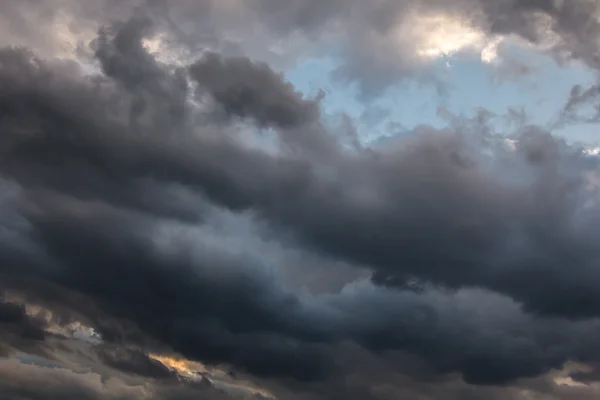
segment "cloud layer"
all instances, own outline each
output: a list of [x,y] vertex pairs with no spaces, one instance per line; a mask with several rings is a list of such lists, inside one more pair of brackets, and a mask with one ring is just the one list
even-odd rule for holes
[[[589,379],[599,361],[600,293],[595,284],[600,277],[598,157],[586,149],[565,143],[540,126],[521,126],[507,136],[488,124],[483,114],[474,119],[454,117],[444,129],[421,125],[408,139],[391,141],[384,147],[364,146],[350,129],[329,125],[319,97],[305,97],[272,65],[293,62],[298,55],[323,51],[317,39],[339,48],[342,63],[336,77],[358,83],[367,98],[404,79],[431,77],[414,38],[391,37],[418,19],[437,15],[461,20],[484,41],[499,35],[514,36],[558,58],[578,60],[595,69],[597,45],[590,37],[597,29],[596,4],[588,1],[559,2],[392,2],[292,1],[283,3],[259,0],[243,3],[235,1],[119,3],[62,2],[60,8],[43,1],[30,9],[13,0],[2,6],[6,45],[0,52],[0,273],[0,363],[0,398],[191,398],[200,392],[218,399],[234,392],[215,389],[209,378],[191,382],[150,354],[165,354],[239,372],[262,383],[283,398],[391,398],[419,393],[434,399],[447,392],[458,398],[498,398],[529,395],[592,399],[598,389]],[[272,39],[266,47],[289,41],[293,53],[261,54],[247,34],[253,30]],[[570,361],[590,368],[572,376],[585,384],[568,390],[552,380]],[[594,89],[573,91],[564,115],[595,98]],[[23,362],[22,353],[35,354],[58,364],[51,368]],[[63,54],[54,47],[69,32],[77,47]],[[79,364],[95,364],[82,375],[71,364],[75,353]],[[48,37],[37,35],[34,24],[50,29]],[[314,276],[309,284],[293,282],[298,276]],[[53,25],[71,21],[60,34]],[[405,379],[404,391],[391,383]],[[344,383],[355,375],[356,388]]]

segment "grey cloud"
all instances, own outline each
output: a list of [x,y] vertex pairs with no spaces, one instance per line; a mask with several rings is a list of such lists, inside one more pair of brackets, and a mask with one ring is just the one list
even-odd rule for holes
[[103,363],[118,370],[135,375],[151,378],[161,379],[175,378],[175,373],[159,362],[150,358],[146,353],[138,349],[118,348],[105,347],[97,350],[99,357]]
[[[381,291],[367,288],[354,292],[348,287],[348,293],[333,301],[358,321],[350,330],[358,329],[354,335],[368,348],[378,350],[406,348],[420,356],[439,371],[451,372],[460,371],[468,383],[490,384],[513,381],[519,377],[534,377],[560,366],[570,358],[595,359],[587,344],[593,342],[593,333],[597,327],[597,321],[585,323],[571,323],[555,319],[534,319],[520,312],[518,305],[507,299],[486,292],[464,290],[451,294],[426,290],[421,293],[402,293]],[[573,333],[583,342],[572,341],[566,338]]]
[[[364,97],[378,95],[388,87],[408,77],[419,80],[423,79],[443,86],[443,81],[436,81],[435,73],[425,67],[415,56],[410,40],[389,34],[394,26],[410,25],[413,21],[407,17],[413,11],[435,14],[439,13],[464,18],[487,34],[516,35],[532,43],[544,45],[559,63],[577,59],[596,71],[599,67],[597,35],[600,29],[600,23],[597,19],[598,3],[586,0],[564,1],[545,0],[537,1],[516,1],[460,0],[445,2],[424,0],[419,2],[385,1],[372,2],[368,5],[353,1],[327,1],[314,5],[306,1],[296,1],[277,6],[267,0],[260,3],[269,5],[269,12],[259,15],[278,31],[292,32],[298,29],[320,32],[325,38],[331,26],[340,27],[341,34],[336,43],[341,46],[343,59],[336,75],[344,81],[357,82]],[[515,60],[506,60],[496,72],[495,78],[504,75],[514,77],[530,72],[530,67]],[[546,43],[550,38],[554,42]]]
[[[390,369],[387,362],[357,350],[346,349],[348,364],[344,367],[353,379],[344,381],[341,377],[324,383],[285,388],[265,382],[269,390],[275,393],[279,400],[312,400],[343,397],[349,399],[392,399],[400,397],[431,399],[503,399],[508,396],[518,400],[533,399],[592,399],[598,392],[592,387],[568,388],[559,386],[552,382],[553,374],[540,378],[522,381],[517,384],[502,388],[467,385],[454,377],[428,379],[408,376]],[[20,360],[0,360],[0,369],[3,373],[0,378],[1,399],[40,399],[60,398],[103,399],[185,399],[202,398],[210,399],[255,398],[250,395],[246,397],[234,397],[205,386],[200,386],[183,380],[177,383],[161,383],[150,381],[133,381],[128,383],[125,375],[115,373],[102,376],[73,365],[69,368],[40,359]],[[403,369],[408,371],[418,367],[419,361],[400,354],[393,357],[394,362],[403,364]]]
[[596,363],[590,366],[590,371],[578,371],[571,374],[570,373],[570,377],[577,382],[580,382],[586,384],[593,384],[600,381],[600,369]]
[[[353,1],[334,0],[322,1],[311,0],[307,1],[291,1],[284,4],[273,0],[258,0],[254,2],[257,14],[260,18],[264,18],[268,25],[280,32],[287,33],[287,32],[300,29],[309,35],[316,31],[320,30],[333,19],[344,15],[350,15],[354,12],[354,8],[360,3]],[[350,6],[344,12],[344,6]]]
[[2,301],[0,296],[0,348],[5,348],[5,353],[11,353],[16,350],[36,352],[40,346],[40,342],[43,342],[47,335],[45,331],[45,320],[27,315],[26,311],[23,305],[7,301]]
[[[593,283],[598,279],[597,206],[585,175],[598,170],[597,160],[533,127],[525,127],[513,152],[485,126],[485,114],[474,121],[455,120],[443,131],[421,126],[416,139],[385,149],[344,150],[334,133],[321,124],[302,124],[317,117],[305,110],[318,106],[304,99],[271,70],[242,58],[202,59],[191,72],[231,114],[250,117],[276,130],[280,137],[299,134],[296,148],[281,146],[275,154],[249,148],[231,138],[228,124],[211,125],[186,101],[180,73],[152,58],[141,44],[144,25],[137,19],[102,31],[94,47],[104,73],[87,77],[71,67],[44,62],[25,50],[5,50],[0,53],[0,111],[2,151],[0,173],[15,186],[13,195],[2,203],[1,275],[4,283],[33,296],[52,285],[60,295],[45,294],[53,304],[84,315],[96,307],[102,312],[88,317],[108,341],[132,344],[118,320],[130,322],[143,335],[189,357],[214,364],[228,363],[256,375],[282,379],[321,380],[338,371],[333,354],[339,342],[353,341],[376,355],[399,349],[418,355],[440,373],[461,372],[468,382],[491,384],[539,375],[569,360],[597,362],[597,329],[600,298]],[[213,206],[250,214],[273,230],[273,240],[284,240],[306,251],[373,270],[373,281],[347,286],[341,293],[313,295],[285,290],[261,254],[247,254],[225,246],[202,232],[206,219],[185,217],[197,197],[201,217]],[[237,106],[238,97],[223,96],[210,77],[217,68],[224,68],[222,87],[229,88],[229,78],[250,88],[250,104]],[[140,124],[135,112],[140,97],[158,123]],[[193,200],[168,202],[174,186],[185,188]],[[405,287],[415,280],[422,287],[420,292]],[[68,290],[76,293],[80,301],[69,300]],[[273,103],[284,108],[274,113]]]
[[130,124],[137,125],[144,123],[144,127],[147,131],[151,127],[159,131],[167,129],[175,129],[175,125],[185,119],[185,104],[187,93],[187,83],[184,72],[180,67],[170,71],[156,61],[142,45],[142,39],[149,36],[153,25],[151,19],[141,16],[137,16],[124,23],[117,23],[110,27],[102,28],[97,39],[92,44],[96,57],[99,61],[106,76],[110,77],[125,87],[133,95],[129,111]]
[[[63,266],[56,274],[45,275],[47,279],[85,293],[101,303],[105,310],[118,317],[135,321],[144,331],[190,357],[212,362],[227,361],[256,374],[270,376],[291,375],[297,378],[316,378],[317,368],[331,368],[324,358],[332,351],[327,348],[341,340],[352,340],[373,351],[382,352],[393,349],[404,349],[420,356],[440,372],[461,371],[468,382],[495,383],[541,374],[551,368],[558,368],[569,359],[584,361],[595,359],[597,321],[573,323],[567,321],[533,318],[522,313],[518,305],[508,299],[478,291],[461,291],[453,295],[428,290],[420,294],[382,290],[369,284],[349,286],[340,295],[326,295],[313,300],[273,293],[278,284],[260,279],[260,271],[218,261],[207,248],[199,249],[197,239],[192,243],[199,255],[194,258],[181,236],[172,238],[181,244],[166,252],[154,253],[139,235],[150,230],[124,215],[114,216],[82,204],[66,204],[65,211],[44,207],[41,216],[29,216],[49,253]],[[198,261],[187,267],[179,257]],[[120,225],[119,236],[106,228]],[[78,214],[70,216],[66,209],[79,209]],[[140,232],[124,226],[139,226]],[[28,274],[43,274],[43,271],[29,271]],[[86,265],[86,270],[79,270],[79,265]]]
[[123,397],[118,395],[113,397],[108,390],[101,390],[85,383],[85,381],[80,383],[73,377],[69,377],[64,373],[56,373],[52,374],[45,371],[32,371],[33,367],[26,368],[20,367],[23,369],[27,369],[30,374],[28,378],[16,376],[15,368],[10,369],[4,366],[0,386],[2,393],[0,396],[3,400],[12,400],[19,399],[36,400],[61,398],[66,399],[90,399],[113,398],[129,398],[133,399],[137,396]]
[[[280,290],[249,260],[244,263],[234,256],[210,249],[209,245],[199,248],[197,243],[193,252],[184,244],[162,253],[145,233],[155,229],[150,220],[141,219],[104,207],[100,208],[62,199],[61,203],[36,204],[33,212],[28,217],[47,253],[62,266],[58,271],[27,271],[28,274],[39,275],[48,280],[84,293],[99,301],[111,315],[136,321],[144,332],[172,346],[175,350],[207,362],[234,362],[254,373],[274,375],[289,374],[299,378],[320,376],[325,365],[326,356],[317,343],[313,345],[309,341],[323,338],[322,328],[316,329],[304,325],[297,301]],[[106,332],[101,325],[99,331],[105,338],[126,339],[115,336],[118,332]],[[120,236],[112,233],[112,226],[122,226]],[[80,223],[88,219],[86,231],[82,231]],[[136,226],[135,230],[125,229],[126,225]],[[72,253],[73,245],[80,250]],[[74,213],[68,209],[81,210]],[[173,240],[168,237],[159,240]]]
[[[598,10],[598,4],[592,1],[580,0],[566,2],[550,0],[532,1],[508,1],[498,2],[482,2],[487,13],[490,24],[490,28],[493,32],[508,33],[515,33],[537,44],[545,39],[548,33],[547,29],[558,36],[559,42],[551,48],[559,58],[566,59],[570,58],[582,61],[595,69],[599,68],[598,46],[594,39],[600,30],[600,23],[595,16]],[[549,24],[539,19],[540,15],[548,18]]]
[[[343,82],[356,83],[363,98],[368,99],[379,95],[389,87],[408,78],[435,84],[442,91],[449,87],[434,70],[416,56],[414,38],[392,32],[398,26],[410,31],[411,13],[442,14],[464,18],[487,34],[517,35],[530,42],[540,44],[552,33],[557,39],[548,49],[559,62],[575,59],[583,62],[593,69],[598,69],[598,45],[594,40],[600,27],[594,16],[598,5],[588,0],[561,1],[520,1],[456,0],[452,1],[422,0],[415,2],[382,0],[368,3],[352,0],[330,0],[317,2],[304,0],[281,2],[266,0],[216,2],[211,0],[177,2],[133,0],[123,2],[97,1],[72,2],[64,0],[57,4],[42,0],[37,7],[26,7],[22,1],[10,0],[4,8],[6,16],[5,37],[12,38],[12,42],[40,49],[50,54],[59,52],[64,45],[65,33],[41,35],[29,26],[45,26],[44,32],[59,31],[48,22],[52,16],[70,30],[72,36],[92,35],[96,29],[115,20],[125,21],[133,15],[144,15],[154,21],[158,31],[166,38],[170,50],[196,55],[208,49],[286,64],[297,62],[300,54],[329,55],[329,49],[336,47],[340,63],[335,75]],[[514,76],[527,72],[528,66],[509,60],[495,74]],[[68,23],[62,23],[62,15],[72,16]],[[81,54],[85,43],[77,43]]]
[[[433,292],[425,294],[384,292],[370,285],[349,287],[340,295],[323,296],[317,304],[300,302],[292,297],[275,297],[260,295],[246,283],[244,270],[225,265],[218,266],[226,275],[210,269],[196,271],[197,276],[186,273],[179,279],[176,272],[185,266],[176,264],[153,267],[156,261],[141,258],[140,245],[113,236],[112,240],[137,250],[136,261],[99,236],[78,226],[78,240],[74,242],[63,225],[61,242],[69,243],[68,248],[49,238],[57,235],[49,233],[44,240],[54,256],[63,261],[64,267],[56,278],[47,278],[84,292],[101,302],[109,313],[136,321],[144,331],[171,345],[188,356],[214,362],[227,361],[261,375],[291,374],[298,378],[313,377],[314,368],[322,368],[328,344],[346,337],[376,351],[404,348],[419,355],[441,372],[461,371],[469,382],[490,383],[539,374],[572,358],[583,360],[594,359],[596,322],[575,324],[559,321],[529,320],[512,301],[480,292],[460,292],[456,296]],[[72,247],[78,248],[87,258],[76,257],[65,252]],[[85,276],[76,272],[76,265],[86,265]],[[311,352],[311,342],[321,343],[319,352]],[[83,240],[93,242],[101,252],[94,252]],[[219,322],[212,330],[205,325],[214,318]],[[114,227],[114,222],[105,214],[100,217]],[[66,223],[69,218],[63,214],[56,222]],[[117,270],[101,269],[100,265],[113,265]],[[185,249],[178,246],[173,251],[185,254]],[[311,376],[306,374],[305,368],[312,368]],[[274,290],[263,284],[261,290]],[[263,334],[251,334],[258,328]]]
[[[346,358],[350,379],[346,376],[340,378],[343,382],[330,381],[328,385],[311,388],[316,398],[326,398],[340,396],[350,399],[376,399],[418,398],[426,400],[445,399],[451,400],[458,399],[482,400],[486,399],[503,400],[507,398],[520,400],[531,399],[547,400],[574,399],[590,399],[597,395],[598,389],[592,385],[578,388],[558,385],[553,378],[562,374],[555,372],[533,379],[524,379],[510,385],[495,386],[470,385],[455,376],[441,376],[420,371],[415,374],[415,370],[422,369],[420,360],[398,353],[390,357],[376,358],[354,351],[348,350],[352,356]],[[391,359],[396,368],[390,368]],[[324,395],[319,397],[318,392]]]
[[219,54],[209,53],[191,67],[191,73],[195,80],[212,95],[217,102],[222,106],[227,114],[242,117],[252,117],[261,125],[266,126],[273,125],[279,128],[295,128],[311,122],[315,122],[319,117],[319,106],[317,101],[303,99],[301,94],[297,92],[291,83],[285,82],[283,77],[275,72],[266,64],[257,64],[246,58],[235,58],[223,59]]
[[[307,36],[333,42],[340,51],[341,61],[335,75],[343,82],[357,83],[362,96],[366,99],[379,95],[390,86],[409,78],[436,84],[440,88],[447,88],[441,78],[415,55],[414,39],[393,33],[394,28],[403,26],[410,30],[412,12],[432,15],[441,14],[462,18],[489,35],[515,35],[535,44],[543,44],[559,63],[571,60],[581,61],[593,69],[598,69],[598,45],[595,40],[600,26],[595,16],[597,12],[597,3],[585,0],[567,1],[542,0],[538,1],[518,1],[458,0],[446,2],[427,0],[415,2],[382,0],[368,4],[351,0],[343,1],[333,0],[314,3],[302,0],[283,3],[257,0],[253,6],[257,18],[278,35],[291,35],[304,31]],[[528,66],[513,60],[506,60],[495,76],[518,76],[531,70]],[[551,35],[555,36],[554,43],[546,43]]]
[[61,398],[66,399],[91,400],[110,399],[120,400],[161,399],[178,400],[197,398],[216,400],[221,399],[230,399],[232,398],[211,388],[200,388],[189,385],[157,385],[150,382],[142,382],[134,385],[128,384],[118,374],[104,377],[92,372],[82,372],[59,366],[51,368],[33,363],[23,363],[16,359],[0,360],[0,400],[40,400]]
[[[576,123],[596,123],[600,121],[600,105],[597,104],[597,100],[600,95],[600,86],[595,85],[585,88],[580,85],[575,85],[571,90],[568,98],[552,126],[555,128],[562,128],[568,125]],[[591,106],[593,110],[592,115],[585,115],[585,108]]]

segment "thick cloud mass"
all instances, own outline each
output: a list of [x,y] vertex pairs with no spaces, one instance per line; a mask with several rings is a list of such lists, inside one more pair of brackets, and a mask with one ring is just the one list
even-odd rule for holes
[[11,302],[0,302],[0,337],[6,342],[6,336],[20,338],[24,344],[25,343],[44,340],[45,334],[42,321],[37,321],[27,316],[23,305]]
[[[78,60],[93,60],[93,65],[47,57],[33,45],[0,49],[0,288],[26,302],[50,308],[63,325],[74,315],[98,331],[106,347],[98,347],[94,355],[104,367],[176,387],[176,374],[135,346],[173,352],[214,366],[223,364],[281,385],[300,385],[329,394],[327,385],[349,371],[350,348],[379,360],[401,352],[420,359],[437,377],[460,374],[466,383],[497,385],[540,376],[571,361],[596,365],[600,360],[599,221],[598,158],[535,126],[524,127],[509,141],[480,120],[455,119],[445,129],[417,128],[411,138],[383,148],[348,146],[348,134],[325,123],[319,98],[306,98],[269,65],[238,54],[232,57],[210,50],[189,63],[170,62],[150,52],[148,41],[160,33],[181,39],[159,15],[173,12],[166,3],[156,2],[134,12],[133,18],[110,24],[85,2],[73,14],[101,25]],[[571,56],[594,66],[589,39],[571,47],[573,37],[583,38],[577,18],[588,14],[591,2],[575,1],[570,7],[549,2],[478,2],[486,18],[476,20],[492,32],[517,34],[535,43],[540,40],[534,16],[541,12],[553,19],[552,27]],[[288,35],[292,30],[321,31],[330,20],[379,21],[407,6],[382,0],[361,17],[360,3],[343,12],[344,2],[251,2],[247,5],[269,29]],[[282,274],[287,265],[272,265],[275,247],[285,255],[290,248],[326,268],[336,262],[370,275],[361,279],[349,277],[342,290],[317,294],[284,285]],[[30,315],[22,304],[2,298],[0,304],[0,357],[34,348],[52,336],[49,322]],[[72,398],[100,398],[96,374],[73,385]],[[564,113],[596,96],[593,89],[573,92]],[[0,380],[9,398],[37,398],[9,380]],[[61,385],[70,373],[53,371],[59,381],[43,398],[67,395]],[[114,398],[138,398],[137,389],[116,382]],[[225,227],[225,220],[250,221],[250,232]],[[446,10],[440,2],[420,2],[433,10]],[[5,8],[12,13],[25,12],[12,0]],[[226,12],[207,1],[205,6],[221,17]],[[595,23],[587,19],[586,32],[595,32]],[[401,368],[403,363],[390,361],[389,369]]]
[[191,72],[196,81],[210,92],[214,99],[223,106],[226,113],[243,117],[253,117],[261,125],[271,125],[282,128],[292,128],[306,123],[318,117],[318,103],[303,100],[290,83],[283,83],[283,77],[274,73],[267,65],[261,65],[253,64],[248,58],[236,58],[224,60],[217,54],[212,53],[207,55],[200,61],[193,65]]

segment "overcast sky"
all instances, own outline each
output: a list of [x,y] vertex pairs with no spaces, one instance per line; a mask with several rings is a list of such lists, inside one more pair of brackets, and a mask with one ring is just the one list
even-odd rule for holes
[[600,397],[600,147],[595,133],[600,119],[600,1],[590,0],[5,0],[0,3],[0,400],[101,399],[139,400],[230,399],[330,400],[438,400],[589,400]]

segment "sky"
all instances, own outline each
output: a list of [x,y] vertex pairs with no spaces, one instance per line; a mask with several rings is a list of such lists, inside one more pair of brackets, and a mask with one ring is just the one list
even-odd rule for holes
[[600,2],[593,0],[153,0],[5,0],[0,3],[0,400],[184,400],[188,399],[369,400],[591,400],[600,397],[600,145],[595,133],[600,119]]

